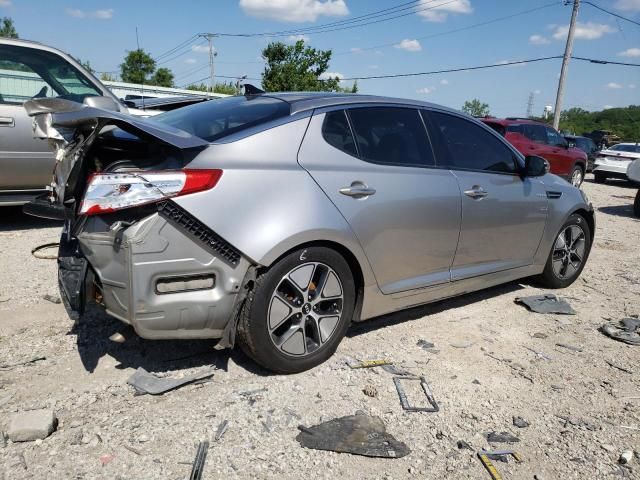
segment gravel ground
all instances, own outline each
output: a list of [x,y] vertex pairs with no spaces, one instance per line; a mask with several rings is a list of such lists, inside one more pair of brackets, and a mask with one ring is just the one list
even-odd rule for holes
[[[40,356],[47,359],[22,366],[0,369],[0,430],[6,431],[13,413],[40,408],[53,408],[59,420],[57,431],[43,441],[16,443],[0,440],[0,479],[108,479],[188,478],[199,441],[211,441],[203,478],[338,478],[371,479],[434,478],[475,479],[490,478],[474,454],[481,448],[516,448],[524,462],[494,463],[505,478],[530,479],[640,478],[640,452],[626,468],[617,464],[623,450],[640,451],[640,348],[613,341],[596,330],[607,320],[640,314],[640,221],[633,218],[631,205],[636,191],[622,181],[597,186],[589,180],[583,186],[598,210],[596,240],[588,263],[580,279],[561,293],[578,312],[578,316],[536,315],[513,303],[515,297],[542,292],[527,282],[511,284],[381,318],[352,327],[335,355],[326,363],[301,375],[279,376],[260,370],[239,352],[213,351],[213,342],[152,342],[139,339],[124,325],[95,311],[77,327],[68,319],[62,306],[43,299],[46,294],[57,296],[55,261],[35,259],[29,251],[40,244],[57,240],[59,225],[28,219],[14,209],[3,209],[0,232],[0,367]],[[413,451],[402,459],[371,458],[302,448],[295,439],[300,424],[308,426],[360,411],[382,418],[388,431]],[[380,368],[352,370],[345,365],[345,358],[389,358],[408,371],[425,375],[441,408],[439,413],[410,413],[402,411],[391,375]],[[210,382],[189,385],[161,396],[136,396],[126,381],[138,366],[160,375],[181,376],[202,371],[212,364],[218,369]],[[521,440],[514,444],[487,444],[487,432],[511,432]],[[230,425],[220,441],[214,441],[216,429],[226,419]],[[513,426],[513,416],[523,417],[531,426],[522,429]],[[111,342],[108,337],[118,331],[126,337],[124,343]],[[436,345],[428,352],[416,344],[421,338]],[[457,448],[459,439],[469,443],[474,450]],[[417,392],[409,390],[410,398],[418,400]]]

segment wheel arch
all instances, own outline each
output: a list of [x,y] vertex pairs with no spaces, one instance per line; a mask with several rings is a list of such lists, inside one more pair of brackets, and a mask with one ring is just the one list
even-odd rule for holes
[[592,244],[595,236],[595,216],[593,211],[589,211],[583,208],[579,208],[571,212],[569,216],[575,214],[582,216],[586,220],[589,227],[591,244]]

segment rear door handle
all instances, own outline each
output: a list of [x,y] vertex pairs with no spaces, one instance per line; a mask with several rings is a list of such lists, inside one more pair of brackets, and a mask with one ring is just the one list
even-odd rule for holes
[[482,187],[475,185],[470,189],[465,191],[464,190],[464,194],[471,198],[476,199],[481,199],[487,196],[488,196],[488,192],[483,189]]
[[15,123],[14,122],[14,118],[10,117],[0,117],[0,126],[6,126],[13,127]]
[[362,198],[370,196],[375,194],[377,190],[370,188],[365,184],[363,182],[355,181],[348,187],[340,188],[339,192],[344,195],[349,196],[355,198]]

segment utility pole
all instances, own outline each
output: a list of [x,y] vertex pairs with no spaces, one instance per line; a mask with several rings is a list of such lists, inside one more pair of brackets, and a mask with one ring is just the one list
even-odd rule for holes
[[217,35],[210,33],[204,34],[199,34],[199,36],[207,39],[208,43],[210,72],[209,87],[207,91],[207,97],[214,93],[215,83],[214,58],[217,54],[217,52],[214,52],[213,43],[213,38]]
[[571,59],[574,37],[575,27],[580,1],[581,0],[573,0],[573,6],[572,15],[566,42],[565,52],[563,58],[556,99],[554,112],[553,127],[558,130],[563,99],[565,78],[567,73],[570,57]]
[[527,118],[531,118],[533,114],[534,93],[535,92],[530,92],[527,105]]

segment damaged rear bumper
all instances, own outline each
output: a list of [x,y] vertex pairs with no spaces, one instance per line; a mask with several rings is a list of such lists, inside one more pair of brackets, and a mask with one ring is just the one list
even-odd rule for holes
[[93,301],[102,305],[107,313],[131,325],[139,336],[150,339],[220,338],[235,312],[234,308],[246,274],[251,264],[240,252],[171,201],[158,205],[158,211],[134,222],[102,216],[85,217],[73,236],[63,236],[59,264],[59,276],[62,296],[71,314],[76,316],[82,313],[85,303]]

